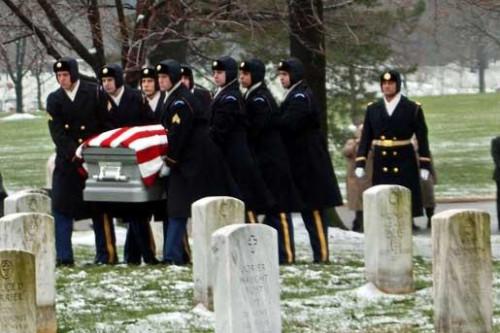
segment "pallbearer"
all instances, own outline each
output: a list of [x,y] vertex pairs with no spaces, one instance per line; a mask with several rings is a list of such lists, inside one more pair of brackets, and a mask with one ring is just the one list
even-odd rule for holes
[[265,66],[259,59],[252,59],[241,62],[239,78],[241,86],[246,89],[244,97],[249,124],[248,135],[248,140],[250,148],[255,155],[256,161],[268,188],[272,193],[276,201],[276,205],[266,213],[265,223],[275,228],[278,232],[279,260],[281,264],[289,264],[294,262],[295,256],[295,250],[293,232],[293,225],[290,213],[294,211],[301,211],[302,207],[299,194],[292,177],[286,149],[282,141],[279,130],[275,124],[275,118],[279,116],[279,109],[271,93],[264,82]]

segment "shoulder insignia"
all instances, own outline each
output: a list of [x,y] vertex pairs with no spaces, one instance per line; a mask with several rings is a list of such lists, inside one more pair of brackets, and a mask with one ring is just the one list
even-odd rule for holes
[[297,98],[306,98],[305,94],[301,93],[297,93],[292,97]]
[[181,120],[178,114],[176,113],[172,118],[172,124],[180,124],[181,122]]
[[180,106],[185,105],[184,101],[180,100],[178,100],[174,102],[173,105],[174,106]]
[[416,101],[415,100],[415,104],[419,106],[423,106],[422,105],[420,102]]
[[231,101],[237,101],[237,98],[235,96],[229,95],[225,97],[224,100]]
[[262,97],[257,97],[252,100],[255,102],[265,102],[265,99]]
[[367,107],[375,103],[373,102],[375,101],[370,101],[372,102],[367,103],[366,107],[367,105]]

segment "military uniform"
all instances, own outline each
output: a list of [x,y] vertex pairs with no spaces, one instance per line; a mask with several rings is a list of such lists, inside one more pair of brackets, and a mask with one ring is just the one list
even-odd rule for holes
[[[411,190],[412,196],[412,212],[414,217],[422,215],[422,201],[420,184],[419,167],[429,169],[430,163],[430,158],[426,124],[421,106],[402,95],[399,102],[391,116],[387,113],[383,99],[371,104],[367,107],[362,135],[357,155],[356,162],[357,167],[364,167],[369,150],[373,147],[373,172],[372,185],[387,184],[394,184],[404,186]],[[418,142],[418,150],[419,162],[417,160],[411,139],[414,134]]]
[[492,139],[491,144],[491,153],[494,163],[493,181],[495,179],[497,190],[496,198],[497,210],[497,217],[499,228],[500,230],[500,136],[499,136]]
[[226,74],[226,85],[220,88],[211,105],[210,135],[222,151],[240,191],[247,210],[247,222],[256,223],[256,214],[265,213],[276,203],[268,189],[258,169],[248,146],[247,135],[248,121],[238,83],[236,79],[237,65],[233,58],[223,57],[213,63],[212,70],[224,70]]
[[64,89],[60,88],[49,94],[47,101],[47,112],[49,116],[48,126],[51,136],[56,148],[55,168],[53,173],[51,198],[53,215],[55,220],[57,264],[70,265],[74,263],[71,239],[73,224],[73,219],[79,219],[92,217],[94,224],[103,223],[101,219],[88,203],[83,202],[83,189],[85,185],[85,179],[81,173],[81,164],[74,159],[77,147],[87,139],[100,133],[103,129],[103,122],[98,111],[99,107],[98,89],[96,85],[88,82],[78,80],[78,67],[75,59],[65,57],[54,63],[54,71],[69,71],[76,93],[73,100],[68,95]]
[[293,58],[280,62],[278,69],[289,73],[291,86],[281,106],[279,121],[280,128],[290,161],[293,178],[299,190],[304,206],[301,214],[310,238],[315,262],[329,262],[328,241],[328,225],[325,212],[326,208],[342,205],[342,198],[327,147],[327,143],[320,130],[320,113],[315,99],[311,90],[303,80],[304,70],[302,63],[298,59]]
[[201,111],[194,97],[180,81],[180,66],[175,60],[165,60],[160,63],[159,73],[168,74],[174,86],[168,92],[168,96],[164,104],[164,109],[161,123],[167,130],[169,145],[166,162],[171,168],[167,189],[168,225],[165,242],[167,246],[164,260],[168,263],[181,264],[188,263],[184,254],[187,245],[186,228],[187,219],[191,216],[191,204],[197,200],[209,196],[237,196],[237,188],[223,159],[222,153],[209,137],[207,120]]
[[[123,72],[120,65],[112,64],[103,67],[100,72],[100,78],[106,77],[110,77],[114,78],[117,89],[123,89],[118,103],[111,95],[104,93],[102,100],[101,111],[108,130],[123,127],[141,126],[150,123],[150,114],[144,108],[144,98],[139,90],[125,86],[123,80]],[[124,248],[124,259],[126,263],[133,264],[140,264],[142,257],[145,263],[154,264],[158,262],[155,257],[155,246],[154,241],[149,223],[150,216],[148,205],[144,203],[136,204],[127,203],[125,204],[111,204],[107,205],[107,216],[122,217],[128,226]],[[107,243],[107,247],[111,246],[115,247],[115,239],[113,222],[109,224],[110,233],[112,238],[111,245],[105,233],[103,241]]]
[[188,78],[189,82],[189,86],[187,87],[195,97],[201,109],[208,119],[210,117],[210,105],[212,101],[212,95],[209,90],[195,83],[192,69],[189,65],[181,64],[181,75]]
[[294,228],[290,213],[301,211],[303,207],[301,199],[292,177],[288,156],[278,128],[274,121],[279,115],[278,107],[271,93],[264,83],[265,67],[262,61],[255,59],[240,63],[240,71],[245,71],[250,73],[252,80],[252,85],[244,95],[245,105],[249,123],[248,136],[249,146],[255,157],[257,164],[266,184],[276,201],[275,207],[267,212],[264,222],[277,230],[278,234],[278,250],[280,263],[285,263],[289,264],[295,262]]

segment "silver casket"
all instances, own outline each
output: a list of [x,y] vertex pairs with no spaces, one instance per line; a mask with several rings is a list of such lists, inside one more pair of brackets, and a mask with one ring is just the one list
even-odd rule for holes
[[166,198],[165,184],[163,178],[158,178],[153,185],[149,186],[144,185],[137,163],[135,151],[131,149],[119,147],[118,148],[84,147],[82,153],[83,158],[87,166],[88,178],[87,178],[83,195],[84,201],[111,202],[132,202],[136,203],[163,200]]

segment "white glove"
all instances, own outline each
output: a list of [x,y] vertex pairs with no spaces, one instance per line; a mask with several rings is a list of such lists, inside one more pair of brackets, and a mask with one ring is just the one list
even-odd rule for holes
[[429,170],[425,169],[420,169],[420,176],[422,180],[428,180],[430,174]]
[[354,172],[356,177],[359,178],[361,178],[365,176],[365,169],[361,167],[357,167]]

